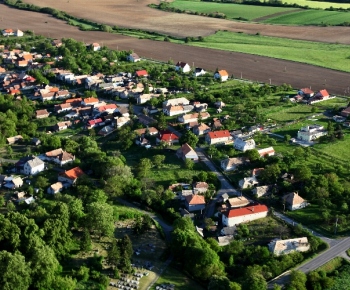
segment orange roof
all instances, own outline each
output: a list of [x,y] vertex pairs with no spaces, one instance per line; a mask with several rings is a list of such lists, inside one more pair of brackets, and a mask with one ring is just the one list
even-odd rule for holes
[[65,100],[65,104],[66,103],[81,102],[82,100],[82,98],[72,98],[74,99],[69,99]]
[[59,88],[57,87],[52,87],[51,89],[50,87],[50,92],[58,92],[59,90]]
[[226,70],[219,70],[218,72],[220,76],[228,76],[228,74]]
[[161,132],[160,135],[161,138],[159,139],[162,141],[170,142],[171,141],[178,140],[179,138],[176,134],[166,130],[166,131]]
[[329,94],[326,89],[322,89],[324,90],[320,90],[319,93],[324,97],[328,97],[329,95]]
[[13,33],[14,32],[13,29],[4,29],[3,31],[6,33]]
[[138,70],[140,71],[136,71],[136,74],[138,77],[143,76],[147,76],[148,74],[146,70]]
[[102,106],[98,108],[99,113],[100,112],[103,112],[109,109],[115,109],[118,107],[114,104],[107,104],[109,105]]
[[23,57],[23,59],[28,60],[32,60],[33,58],[34,57],[30,54],[25,54],[21,57]]
[[223,130],[219,131],[215,131],[211,132],[208,133],[210,138],[213,139],[226,137],[230,137],[230,134],[228,130]]
[[205,204],[205,200],[204,196],[198,195],[190,195],[185,197],[186,200],[189,205],[196,205]]
[[88,97],[90,98],[86,98],[83,100],[86,104],[99,102],[99,100],[98,99],[93,97]]
[[249,215],[257,213],[266,212],[268,211],[268,207],[266,205],[258,204],[259,205],[252,206],[236,209],[232,209],[228,211],[228,212],[224,214],[229,218],[241,216]]
[[76,179],[81,176],[85,174],[84,173],[79,167],[76,167],[59,174],[67,178],[72,179]]

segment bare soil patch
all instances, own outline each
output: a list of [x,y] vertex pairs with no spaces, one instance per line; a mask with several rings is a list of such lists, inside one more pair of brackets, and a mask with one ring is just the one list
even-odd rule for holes
[[50,7],[65,11],[74,16],[92,20],[96,22],[123,27],[153,31],[170,35],[174,35],[183,37],[188,36],[206,36],[213,33],[218,30],[224,30],[254,34],[258,32],[262,35],[281,37],[285,37],[293,39],[310,40],[324,42],[336,42],[350,44],[350,28],[346,27],[299,27],[238,22],[227,20],[191,15],[166,12],[150,8],[146,5],[160,2],[156,0],[101,0],[97,1],[83,0],[64,1],[50,0],[25,0],[25,2],[42,7]]
[[226,69],[230,75],[234,74],[237,78],[242,74],[244,79],[268,83],[270,79],[272,84],[279,85],[285,83],[291,84],[295,88],[311,87],[314,91],[325,87],[330,93],[343,95],[345,90],[349,87],[350,74],[346,73],[304,64],[264,57],[239,53],[209,49],[143,39],[138,39],[121,35],[105,33],[103,32],[79,31],[76,27],[70,26],[64,22],[44,14],[25,11],[10,8],[0,3],[0,26],[12,27],[24,30],[30,29],[35,31],[35,33],[54,38],[71,38],[89,43],[96,42],[107,46],[113,49],[128,50],[133,50],[143,57],[155,59],[166,62],[171,59],[175,61],[184,61],[199,67],[214,71],[217,68]]

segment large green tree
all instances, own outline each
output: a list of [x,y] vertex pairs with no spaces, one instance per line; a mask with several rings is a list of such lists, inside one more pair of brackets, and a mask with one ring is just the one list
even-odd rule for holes
[[112,236],[114,229],[114,214],[113,216],[114,211],[111,205],[105,203],[93,202],[87,206],[86,225],[90,230],[95,232],[98,236]]

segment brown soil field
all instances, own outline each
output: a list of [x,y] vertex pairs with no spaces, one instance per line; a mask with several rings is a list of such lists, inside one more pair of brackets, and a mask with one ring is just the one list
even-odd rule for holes
[[205,68],[206,70],[225,69],[231,74],[240,77],[242,73],[244,79],[268,83],[271,78],[271,83],[277,85],[285,83],[291,84],[294,88],[311,87],[315,90],[326,88],[330,93],[343,95],[345,90],[350,86],[350,74],[346,73],[304,64],[270,58],[251,55],[246,54],[180,45],[167,42],[160,42],[143,39],[143,40],[120,35],[101,32],[95,32],[79,31],[76,27],[70,26],[64,22],[45,14],[31,12],[14,9],[0,3],[0,28],[7,27],[17,28],[23,30],[34,30],[36,34],[39,34],[53,38],[71,38],[88,43],[97,42],[113,49],[126,50],[133,50],[141,56],[162,61],[167,61],[171,59],[175,61],[185,61],[196,66]]
[[224,30],[254,34],[258,32],[262,35],[280,37],[285,37],[294,39],[309,40],[324,42],[336,42],[350,44],[350,27],[324,27],[302,26],[298,27],[294,26],[268,25],[256,23],[248,23],[191,15],[166,12],[150,8],[147,5],[151,3],[159,3],[159,0],[101,0],[97,1],[85,0],[69,0],[65,1],[49,0],[24,0],[24,2],[36,5],[42,7],[52,7],[66,12],[77,17],[92,20],[98,23],[102,23],[114,26],[145,30],[183,37],[188,36],[206,36],[213,33],[218,30]]

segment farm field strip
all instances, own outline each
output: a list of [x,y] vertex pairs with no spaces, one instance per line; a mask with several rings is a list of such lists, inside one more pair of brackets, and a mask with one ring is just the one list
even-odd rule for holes
[[321,43],[306,41],[300,41],[296,42],[295,40],[257,35],[251,35],[240,33],[235,33],[223,31],[219,31],[216,33],[204,38],[204,41],[200,42],[191,42],[190,45],[224,50],[240,52],[253,54],[294,61],[344,71],[350,72],[350,59],[349,46],[337,44]]
[[177,9],[186,10],[202,13],[222,13],[226,15],[228,19],[236,19],[241,17],[245,19],[250,21],[254,19],[268,16],[275,13],[284,12],[291,11],[289,12],[295,11],[295,8],[276,7],[262,6],[258,6],[235,4],[218,3],[210,2],[203,2],[189,1],[175,0],[177,1],[171,2],[170,7],[173,7]]
[[[42,7],[51,7],[68,13],[76,17],[87,19],[98,23],[121,27],[125,27],[135,29],[142,29],[146,31],[153,31],[167,35],[171,35],[181,37],[189,37],[207,36],[219,30],[224,30],[254,34],[258,32],[263,35],[323,42],[326,41],[332,43],[336,42],[350,44],[350,27],[302,27],[275,25],[270,25],[255,23],[249,23],[192,15],[165,12],[160,10],[147,7],[148,4],[153,4],[157,1],[151,0],[142,0],[142,2],[123,0],[101,0],[97,2],[93,2],[85,0],[76,0],[73,2],[66,2],[51,0],[25,0],[24,2]],[[130,21],[130,19],[134,19],[137,14],[137,21]],[[38,21],[40,24],[44,17],[43,15]],[[5,10],[1,6],[0,13]],[[36,24],[33,21],[27,23]],[[45,32],[50,33],[49,28]]]

